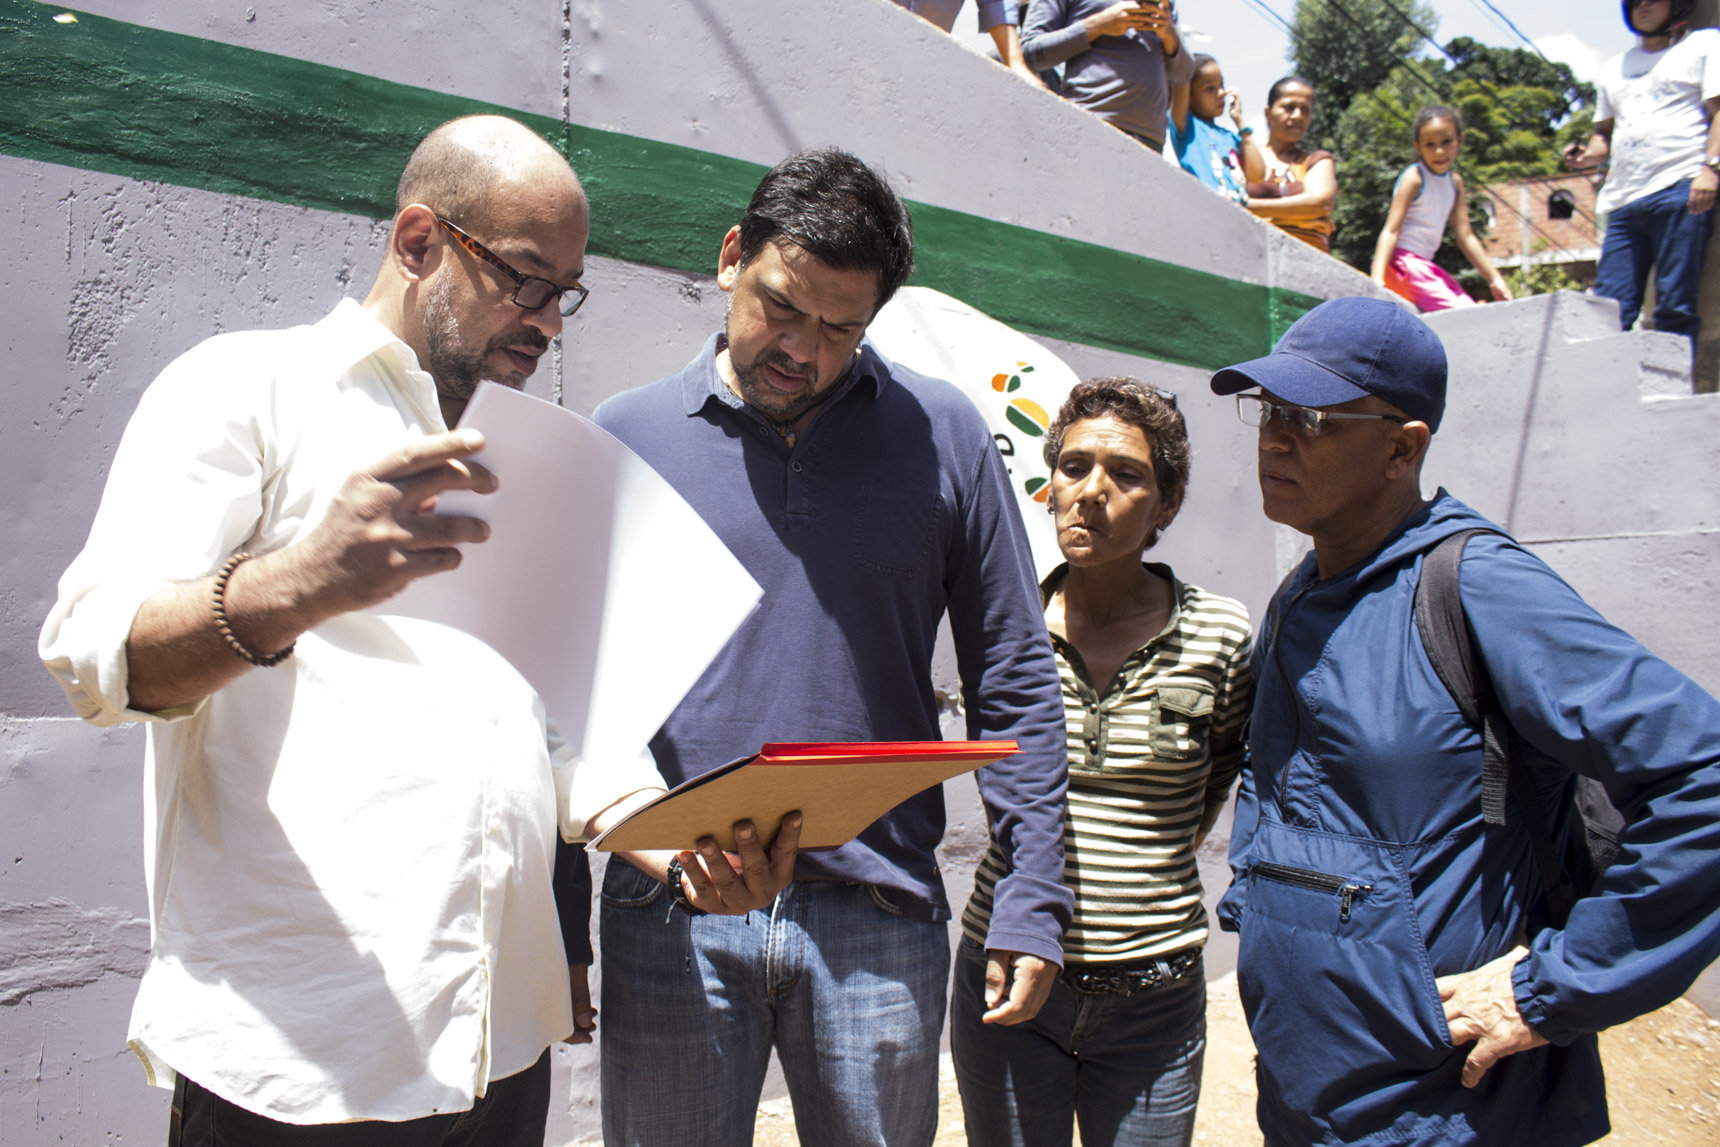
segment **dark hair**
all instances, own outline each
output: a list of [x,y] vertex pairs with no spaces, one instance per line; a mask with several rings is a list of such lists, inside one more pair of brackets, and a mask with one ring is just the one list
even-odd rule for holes
[[912,223],[906,207],[881,175],[854,156],[835,147],[800,152],[785,159],[768,172],[755,190],[740,224],[740,254],[742,267],[758,255],[767,242],[784,241],[794,244],[835,270],[875,270],[879,277],[878,309],[882,307],[908,278],[913,268]]
[[1281,78],[1273,84],[1269,90],[1267,106],[1270,107],[1278,102],[1285,87],[1292,85],[1300,85],[1309,89],[1311,100],[1314,94],[1314,86],[1308,79],[1295,75],[1289,75]]
[[1218,61],[1213,56],[1206,54],[1194,54],[1191,59],[1193,70],[1193,74],[1197,74],[1205,67],[1209,65],[1218,65]]
[[[1043,456],[1048,466],[1055,472],[1068,428],[1081,420],[1111,416],[1140,429],[1150,444],[1154,477],[1164,499],[1180,501],[1188,485],[1192,455],[1185,421],[1174,394],[1131,377],[1111,376],[1088,379],[1073,387],[1046,434]],[[1143,548],[1150,548],[1157,542],[1160,531],[1155,525]]]
[[1419,144],[1420,131],[1428,124],[1440,120],[1447,120],[1452,123],[1459,138],[1464,134],[1464,125],[1460,114],[1453,108],[1442,105],[1426,105],[1419,109],[1412,123],[1412,144]]

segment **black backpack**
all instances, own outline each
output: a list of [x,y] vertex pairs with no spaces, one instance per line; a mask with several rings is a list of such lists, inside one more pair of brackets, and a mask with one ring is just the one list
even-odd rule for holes
[[1475,649],[1472,630],[1462,604],[1458,573],[1465,547],[1471,536],[1499,531],[1472,528],[1446,537],[1425,556],[1414,600],[1415,624],[1430,662],[1468,722],[1481,731],[1483,740],[1482,808],[1486,824],[1504,825],[1506,794],[1510,793],[1528,830],[1554,928],[1563,928],[1576,899],[1589,893],[1619,851],[1618,837],[1626,822],[1598,781],[1578,775],[1572,803],[1572,826],[1562,858],[1557,853],[1528,767],[1511,751],[1511,729],[1493,691],[1491,680]]

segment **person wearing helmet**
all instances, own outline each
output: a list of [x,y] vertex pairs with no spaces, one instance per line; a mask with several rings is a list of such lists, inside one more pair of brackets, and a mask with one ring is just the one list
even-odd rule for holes
[[1641,312],[1649,270],[1655,274],[1654,328],[1695,339],[1698,331],[1697,295],[1720,174],[1720,134],[1715,113],[1720,110],[1720,32],[1710,29],[1690,30],[1687,22],[1695,0],[1622,0],[1623,16],[1639,45],[1607,61],[1597,81],[1598,101],[1594,134],[1586,146],[1573,144],[1566,152],[1566,165],[1577,171],[1610,164],[1595,209],[1609,216],[1593,291],[1619,302],[1622,329],[1632,328]]

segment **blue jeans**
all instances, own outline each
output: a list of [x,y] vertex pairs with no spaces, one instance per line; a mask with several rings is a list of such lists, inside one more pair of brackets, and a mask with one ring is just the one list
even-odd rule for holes
[[952,1011],[952,1051],[971,1147],[1068,1147],[1077,1119],[1084,1147],[1187,1147],[1191,1143],[1205,1048],[1204,967],[1198,963],[1175,980],[1127,995],[1078,993],[1060,976],[1036,1018],[1014,1027],[982,1024],[985,953],[979,945],[964,937],[957,952]]
[[791,883],[769,908],[740,917],[689,917],[671,905],[663,886],[619,859],[608,866],[602,897],[601,1073],[604,1143],[610,1147],[745,1147],[750,1143],[771,1047],[777,1047],[802,1145],[929,1147],[936,1133],[938,1050],[947,995],[949,952],[946,925],[908,919],[897,912],[886,890],[864,885],[814,881]]
[[1613,211],[1609,217],[1593,293],[1619,302],[1621,329],[1631,329],[1641,310],[1651,268],[1656,275],[1655,329],[1696,338],[1699,326],[1697,299],[1704,257],[1712,226],[1713,210],[1693,216],[1687,210],[1691,182],[1687,180],[1664,190],[1638,198]]

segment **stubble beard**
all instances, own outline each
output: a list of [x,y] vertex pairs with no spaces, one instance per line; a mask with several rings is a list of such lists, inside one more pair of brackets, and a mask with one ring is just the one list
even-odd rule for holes
[[[777,422],[789,422],[819,405],[846,375],[846,371],[827,386],[819,388],[816,364],[799,364],[781,350],[773,348],[760,352],[751,362],[743,364],[734,356],[732,339],[728,339],[728,321],[725,315],[725,338],[730,349],[730,364],[743,400],[756,410]],[[803,379],[807,382],[806,390],[798,395],[785,396],[771,388],[763,378],[766,365],[774,366],[783,373]]]
[[480,381],[491,380],[518,390],[523,389],[529,376],[513,368],[495,376],[486,369],[487,357],[497,349],[516,346],[536,350],[547,349],[548,339],[533,331],[492,338],[480,349],[473,348],[460,331],[452,306],[452,280],[442,276],[430,289],[423,314],[427,362],[423,365],[435,381],[440,395],[455,402],[470,401]]

